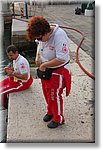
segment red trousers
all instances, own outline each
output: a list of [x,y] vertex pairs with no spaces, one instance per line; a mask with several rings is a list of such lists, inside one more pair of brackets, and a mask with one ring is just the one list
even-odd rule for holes
[[33,79],[31,76],[30,78],[27,82],[17,81],[19,82],[14,82],[14,77],[9,77],[0,82],[0,87],[1,101],[1,105],[5,105],[7,102],[7,94],[20,91],[24,90],[28,88],[29,88],[33,81]]
[[[65,69],[64,67],[59,69],[58,69],[53,72],[52,75],[51,79],[49,80],[41,80],[42,84],[43,93],[47,104],[47,114],[49,115],[53,115],[53,117],[54,121],[58,123],[62,123],[64,121],[63,106],[63,101],[62,97],[63,89],[65,88],[66,84],[65,79],[64,81],[64,76],[62,75],[63,73],[63,69]],[[70,85],[70,82],[69,83]]]

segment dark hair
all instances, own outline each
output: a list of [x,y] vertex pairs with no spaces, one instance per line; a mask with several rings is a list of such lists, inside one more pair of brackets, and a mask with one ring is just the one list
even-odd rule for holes
[[26,36],[29,41],[35,40],[35,38],[40,36],[40,35],[44,36],[45,34],[50,32],[51,30],[50,26],[47,20],[41,16],[34,16],[30,18],[28,22],[28,27],[26,31]]
[[18,51],[17,47],[14,45],[9,45],[6,50],[6,51],[8,54],[11,50],[13,53],[17,53],[15,52]]

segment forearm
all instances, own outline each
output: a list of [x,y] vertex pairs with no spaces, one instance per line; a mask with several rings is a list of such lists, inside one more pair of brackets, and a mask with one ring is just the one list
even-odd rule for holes
[[59,60],[55,58],[56,59],[51,60],[47,62],[43,63],[44,67],[48,68],[51,67],[55,67],[61,65],[65,63],[65,61]]
[[23,74],[13,73],[13,76],[17,77],[18,79],[27,80],[28,78],[28,74]]
[[40,54],[37,53],[36,56],[35,62],[38,67],[40,66]]
[[55,58],[55,59],[42,63],[39,68],[41,71],[45,71],[46,69],[47,68],[54,67],[64,64],[65,61],[62,61]]

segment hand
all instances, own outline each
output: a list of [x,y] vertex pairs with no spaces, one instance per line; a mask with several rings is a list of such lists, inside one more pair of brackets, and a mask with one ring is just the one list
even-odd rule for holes
[[13,70],[11,69],[6,69],[6,73],[10,76],[12,76]]
[[5,67],[4,70],[4,72],[8,73],[7,72],[9,69],[9,67]]
[[43,65],[45,64],[41,64],[39,68],[41,71],[45,71],[46,69],[47,68]]

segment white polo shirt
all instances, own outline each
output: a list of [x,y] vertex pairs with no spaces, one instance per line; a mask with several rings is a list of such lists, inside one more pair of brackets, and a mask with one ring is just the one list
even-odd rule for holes
[[[19,54],[19,55],[16,60],[13,60],[13,65],[15,73],[20,74],[26,74],[27,72],[28,76],[28,80],[22,80],[23,82],[27,82],[29,80],[30,76],[30,69],[29,64],[26,58],[25,58]],[[20,80],[21,80],[21,79],[20,78]]]
[[[38,45],[38,52],[40,55],[40,59],[41,63],[43,63],[47,61],[49,61],[55,58],[62,61],[65,61],[64,65],[65,64],[70,60],[69,51],[69,39],[65,31],[62,29],[56,24],[53,25],[55,26],[54,30],[50,36],[48,41],[44,42],[40,41]],[[56,68],[59,67],[59,66],[56,66]],[[64,64],[60,65],[61,66],[64,66],[62,65]]]

